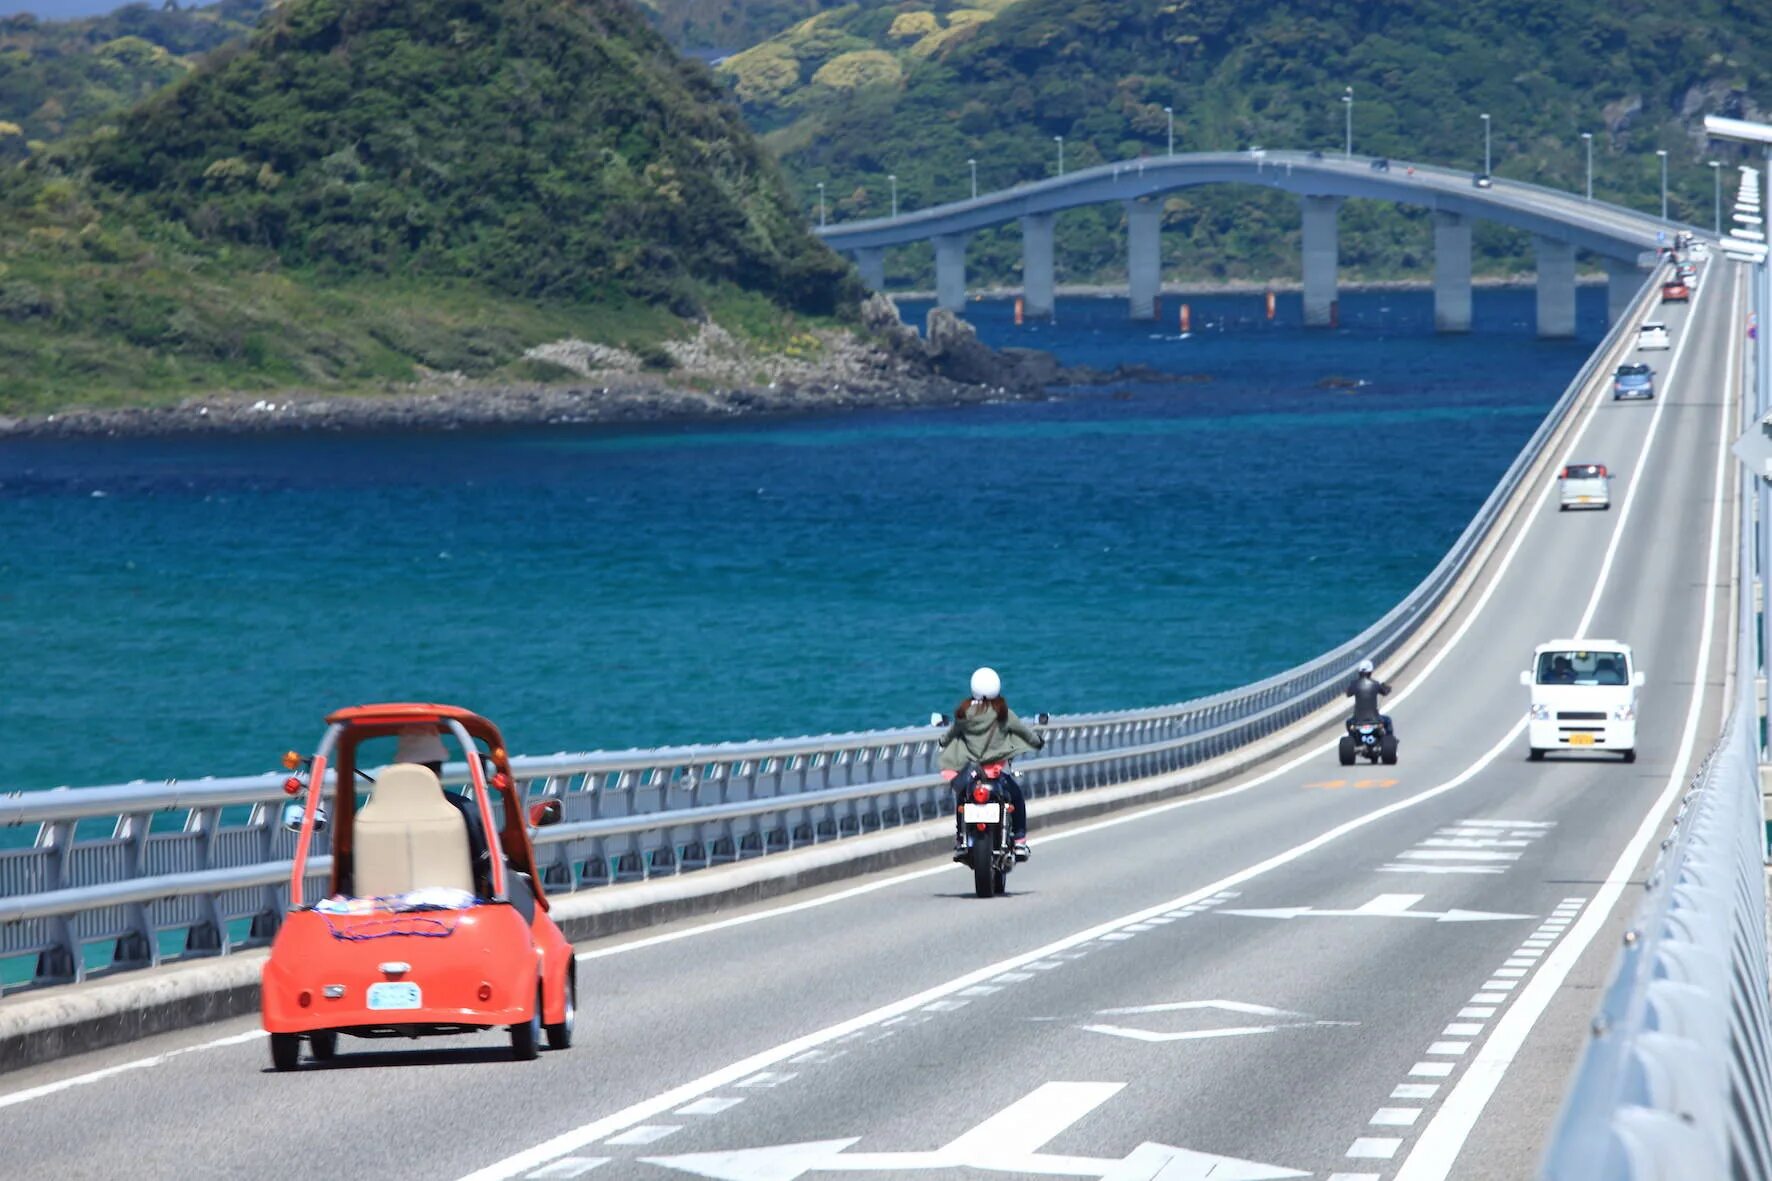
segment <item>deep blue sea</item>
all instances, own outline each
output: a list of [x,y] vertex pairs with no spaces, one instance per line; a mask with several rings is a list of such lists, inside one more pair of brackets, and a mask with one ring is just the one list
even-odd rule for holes
[[1160,325],[1129,323],[1123,299],[1062,299],[1055,324],[1015,328],[1009,302],[976,302],[966,311],[987,341],[1051,349],[1070,363],[1151,365],[1191,380],[1062,391],[1044,402],[640,427],[396,435],[0,442],[1,790],[268,771],[288,746],[310,747],[329,708],[368,700],[427,699],[463,703],[499,720],[514,751],[532,753],[786,735],[914,723],[955,704],[975,664],[996,665],[1018,710],[1056,712],[1159,705],[1256,679],[1313,656],[1366,627],[1435,564],[1603,333],[1603,291],[1582,289],[1579,340],[1536,341],[1530,291],[1477,291],[1471,335],[1435,337],[1428,293],[1344,294],[1339,331],[1304,331],[1293,295],[1265,322],[1261,295],[1190,298],[1193,334],[1175,331],[1180,299],[1165,297]]

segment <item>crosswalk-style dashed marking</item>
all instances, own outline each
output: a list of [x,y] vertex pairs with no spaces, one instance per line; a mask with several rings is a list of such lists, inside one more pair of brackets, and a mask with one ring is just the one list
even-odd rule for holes
[[1468,819],[1437,829],[1432,835],[1378,868],[1378,872],[1419,874],[1500,875],[1553,826],[1555,822],[1540,822]]

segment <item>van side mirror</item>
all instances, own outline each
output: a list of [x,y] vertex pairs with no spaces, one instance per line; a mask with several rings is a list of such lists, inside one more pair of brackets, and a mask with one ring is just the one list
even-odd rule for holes
[[1645,673],[1640,669],[1633,672],[1632,677],[1632,686],[1640,687],[1645,684]]
[[545,827],[559,823],[563,814],[562,803],[558,798],[542,801],[531,805],[529,809],[529,820],[532,827]]
[[1522,686],[1530,687],[1532,684],[1532,675],[1530,670],[1522,670],[1519,675],[1519,681]]

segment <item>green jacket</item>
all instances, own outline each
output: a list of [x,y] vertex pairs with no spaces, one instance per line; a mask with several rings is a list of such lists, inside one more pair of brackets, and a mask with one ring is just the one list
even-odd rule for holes
[[982,763],[1004,759],[1041,748],[1045,741],[1027,726],[1012,710],[1007,710],[1005,718],[1000,721],[994,708],[982,705],[970,709],[965,717],[957,717],[939,741],[942,750],[938,766],[943,770],[961,771],[970,762]]

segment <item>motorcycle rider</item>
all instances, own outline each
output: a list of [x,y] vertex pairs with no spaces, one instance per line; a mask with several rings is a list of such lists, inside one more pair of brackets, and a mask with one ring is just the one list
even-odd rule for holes
[[[1043,748],[1044,739],[1024,724],[1002,698],[1000,676],[990,667],[979,667],[970,679],[970,697],[956,705],[952,723],[937,744],[942,748],[939,763],[944,778],[954,785],[957,805],[971,788],[979,766]],[[1023,789],[1006,768],[999,778],[1012,805],[1011,824],[1016,860],[1027,861],[1031,851],[1027,838],[1027,813]],[[966,847],[956,807],[955,860],[964,859]]]
[[1344,695],[1355,699],[1354,711],[1350,721],[1356,723],[1381,722],[1388,736],[1394,737],[1394,728],[1390,717],[1380,712],[1378,706],[1379,698],[1391,692],[1391,686],[1375,678],[1373,661],[1364,658],[1357,666],[1355,676],[1346,689]]

